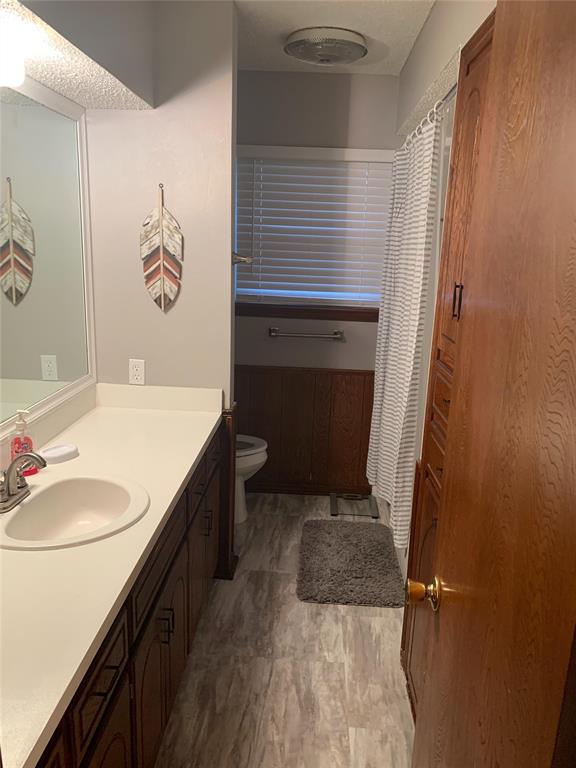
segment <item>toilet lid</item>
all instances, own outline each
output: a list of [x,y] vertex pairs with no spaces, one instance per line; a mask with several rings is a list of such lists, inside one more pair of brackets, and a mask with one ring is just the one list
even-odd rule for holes
[[247,456],[267,450],[267,442],[257,437],[246,435],[238,434],[236,438],[236,456]]

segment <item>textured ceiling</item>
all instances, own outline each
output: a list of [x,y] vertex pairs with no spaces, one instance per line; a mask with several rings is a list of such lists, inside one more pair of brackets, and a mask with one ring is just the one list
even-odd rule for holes
[[28,9],[15,0],[0,0],[0,23],[10,23],[22,41],[25,52],[25,69],[28,76],[85,108],[148,109],[149,105],[125,86],[114,76],[86,55]]
[[[357,73],[398,75],[433,5],[433,0],[236,0],[239,20],[239,65],[241,69],[329,72],[353,72]],[[353,65],[326,69],[303,63],[284,54],[283,45],[285,38],[294,30],[310,26],[329,26],[342,27],[362,33],[368,42],[368,55]]]

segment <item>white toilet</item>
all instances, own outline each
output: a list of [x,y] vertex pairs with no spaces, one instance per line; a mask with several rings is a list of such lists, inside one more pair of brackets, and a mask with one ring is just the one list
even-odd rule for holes
[[245,482],[263,467],[267,459],[267,442],[259,438],[247,435],[238,434],[236,440],[236,470],[235,493],[235,525],[245,522],[247,518],[247,513],[245,493]]

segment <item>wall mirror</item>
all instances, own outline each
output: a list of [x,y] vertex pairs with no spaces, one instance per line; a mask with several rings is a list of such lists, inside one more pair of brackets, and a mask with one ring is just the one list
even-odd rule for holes
[[19,90],[0,88],[0,422],[10,421],[17,409],[49,406],[94,380],[93,346],[91,342],[89,246],[84,147],[84,117],[82,108],[33,81],[27,80]]

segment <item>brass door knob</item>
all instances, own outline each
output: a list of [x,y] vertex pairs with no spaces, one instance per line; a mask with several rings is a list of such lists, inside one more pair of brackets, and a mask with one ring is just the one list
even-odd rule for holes
[[409,579],[406,582],[406,603],[410,605],[417,604],[427,600],[429,601],[433,610],[437,611],[440,605],[441,593],[441,583],[437,575],[431,584],[427,584]]

